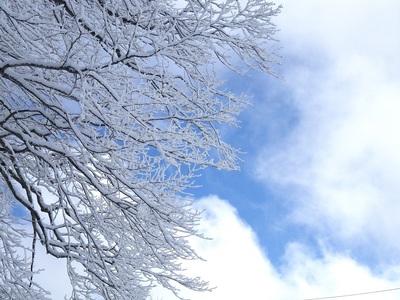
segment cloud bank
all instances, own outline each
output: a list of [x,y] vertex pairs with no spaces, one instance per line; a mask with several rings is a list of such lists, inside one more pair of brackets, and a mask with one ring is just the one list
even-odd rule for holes
[[[280,266],[276,268],[272,265],[267,256],[267,250],[261,247],[254,232],[238,215],[236,209],[226,201],[219,199],[216,195],[200,199],[198,206],[207,210],[199,228],[205,235],[212,236],[212,240],[194,241],[194,246],[206,261],[193,262],[185,265],[189,273],[198,275],[208,279],[215,290],[209,293],[198,293],[187,291],[182,291],[182,296],[192,300],[249,299],[261,300],[268,299],[288,300],[299,299],[305,299],[395,288],[400,285],[400,268],[393,268],[385,273],[377,274],[346,255],[336,254],[324,249],[318,257],[313,250],[304,245],[297,243],[288,244]],[[365,295],[362,299],[398,299],[400,293],[392,292]],[[166,290],[158,289],[153,292],[153,299],[175,299]]]

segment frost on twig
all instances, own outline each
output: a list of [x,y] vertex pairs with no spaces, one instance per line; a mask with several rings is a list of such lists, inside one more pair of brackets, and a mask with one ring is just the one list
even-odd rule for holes
[[[191,207],[191,200],[185,192],[202,169],[209,167],[230,170],[237,169],[237,151],[223,141],[219,133],[220,124],[236,125],[235,117],[247,104],[246,100],[222,89],[217,66],[223,66],[241,73],[241,65],[271,74],[270,64],[277,58],[270,47],[276,29],[270,20],[281,8],[262,0],[232,1],[185,0],[178,6],[171,0],[2,0],[0,8],[0,183],[7,196],[2,198],[2,206],[15,200],[28,211],[31,236],[44,246],[48,254],[66,261],[73,290],[72,299],[145,299],[151,286],[162,285],[179,295],[179,285],[201,292],[208,289],[206,282],[182,275],[180,261],[187,259],[197,259],[196,252],[188,245],[187,236],[198,235],[195,228],[200,216]],[[13,299],[38,299],[46,294],[35,284],[31,260],[12,255],[11,248],[25,249],[19,241],[28,237],[28,230],[16,229],[15,216],[2,213],[0,217],[1,231],[0,242],[2,293],[19,292]]]

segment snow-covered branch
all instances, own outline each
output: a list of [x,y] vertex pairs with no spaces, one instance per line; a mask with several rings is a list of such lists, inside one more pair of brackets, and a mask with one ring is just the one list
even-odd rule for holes
[[231,1],[186,0],[177,7],[175,1],[154,0],[2,0],[0,6],[0,183],[3,190],[2,205],[16,201],[26,208],[32,231],[16,229],[9,213],[0,215],[1,234],[0,239],[1,270],[0,295],[10,293],[13,284],[18,285],[18,299],[40,299],[47,295],[34,281],[34,262],[14,256],[11,248],[23,248],[19,238],[37,238],[50,255],[66,260],[73,289],[72,299],[145,299],[153,284],[161,284],[179,295],[179,284],[197,291],[208,290],[206,282],[182,275],[180,265],[181,259],[197,259],[197,254],[187,243],[186,236],[198,235],[195,228],[199,218],[185,192],[202,169],[209,167],[231,170],[237,169],[237,151],[221,139],[219,128],[221,124],[236,125],[236,116],[247,104],[247,100],[222,89],[218,68],[226,67],[239,72],[245,66],[268,73],[276,58],[271,41],[276,30],[270,19],[279,13],[280,7],[261,0]]

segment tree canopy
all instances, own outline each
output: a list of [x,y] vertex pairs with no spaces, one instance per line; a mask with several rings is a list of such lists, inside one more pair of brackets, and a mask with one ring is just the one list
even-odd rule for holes
[[[35,282],[36,267],[34,257],[37,242],[44,246],[48,254],[65,261],[73,289],[71,299],[145,299],[153,285],[162,285],[179,295],[179,285],[200,291],[208,290],[207,283],[197,278],[188,278],[181,273],[180,261],[198,257],[187,241],[187,236],[198,235],[195,227],[200,215],[192,209],[190,196],[186,192],[202,169],[209,167],[231,170],[237,169],[237,151],[222,140],[219,131],[220,124],[236,125],[236,116],[247,103],[244,97],[234,95],[222,87],[221,67],[241,72],[243,66],[272,74],[270,65],[276,61],[273,36],[276,30],[270,19],[279,13],[280,7],[262,0],[226,0],[220,1],[198,0],[173,1],[163,0],[1,0],[0,5],[0,281],[0,294],[9,299],[46,299],[46,289]],[[23,215],[15,213],[15,205],[22,205],[27,212]]]

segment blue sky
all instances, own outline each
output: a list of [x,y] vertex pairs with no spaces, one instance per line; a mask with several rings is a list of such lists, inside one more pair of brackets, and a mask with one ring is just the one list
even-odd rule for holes
[[[400,154],[400,2],[396,0],[325,0],[285,0],[281,15],[274,20],[280,30],[278,37],[281,45],[282,65],[275,68],[283,80],[256,73],[244,78],[231,77],[227,84],[235,91],[250,93],[253,97],[253,105],[240,116],[241,128],[231,128],[224,132],[226,139],[244,152],[241,172],[224,172],[208,170],[199,181],[204,186],[195,192],[199,207],[207,209],[199,229],[214,239],[210,241],[193,240],[193,244],[207,261],[186,263],[189,273],[201,275],[217,288],[213,292],[200,294],[182,290],[183,295],[193,300],[250,299],[305,299],[390,289],[400,287]],[[400,290],[343,299],[400,299]],[[48,282],[54,279],[54,295],[62,295],[64,290],[60,280],[43,274],[41,279]],[[175,299],[166,291],[160,289],[154,292],[154,299]],[[50,272],[56,272],[56,265],[50,263]]]

